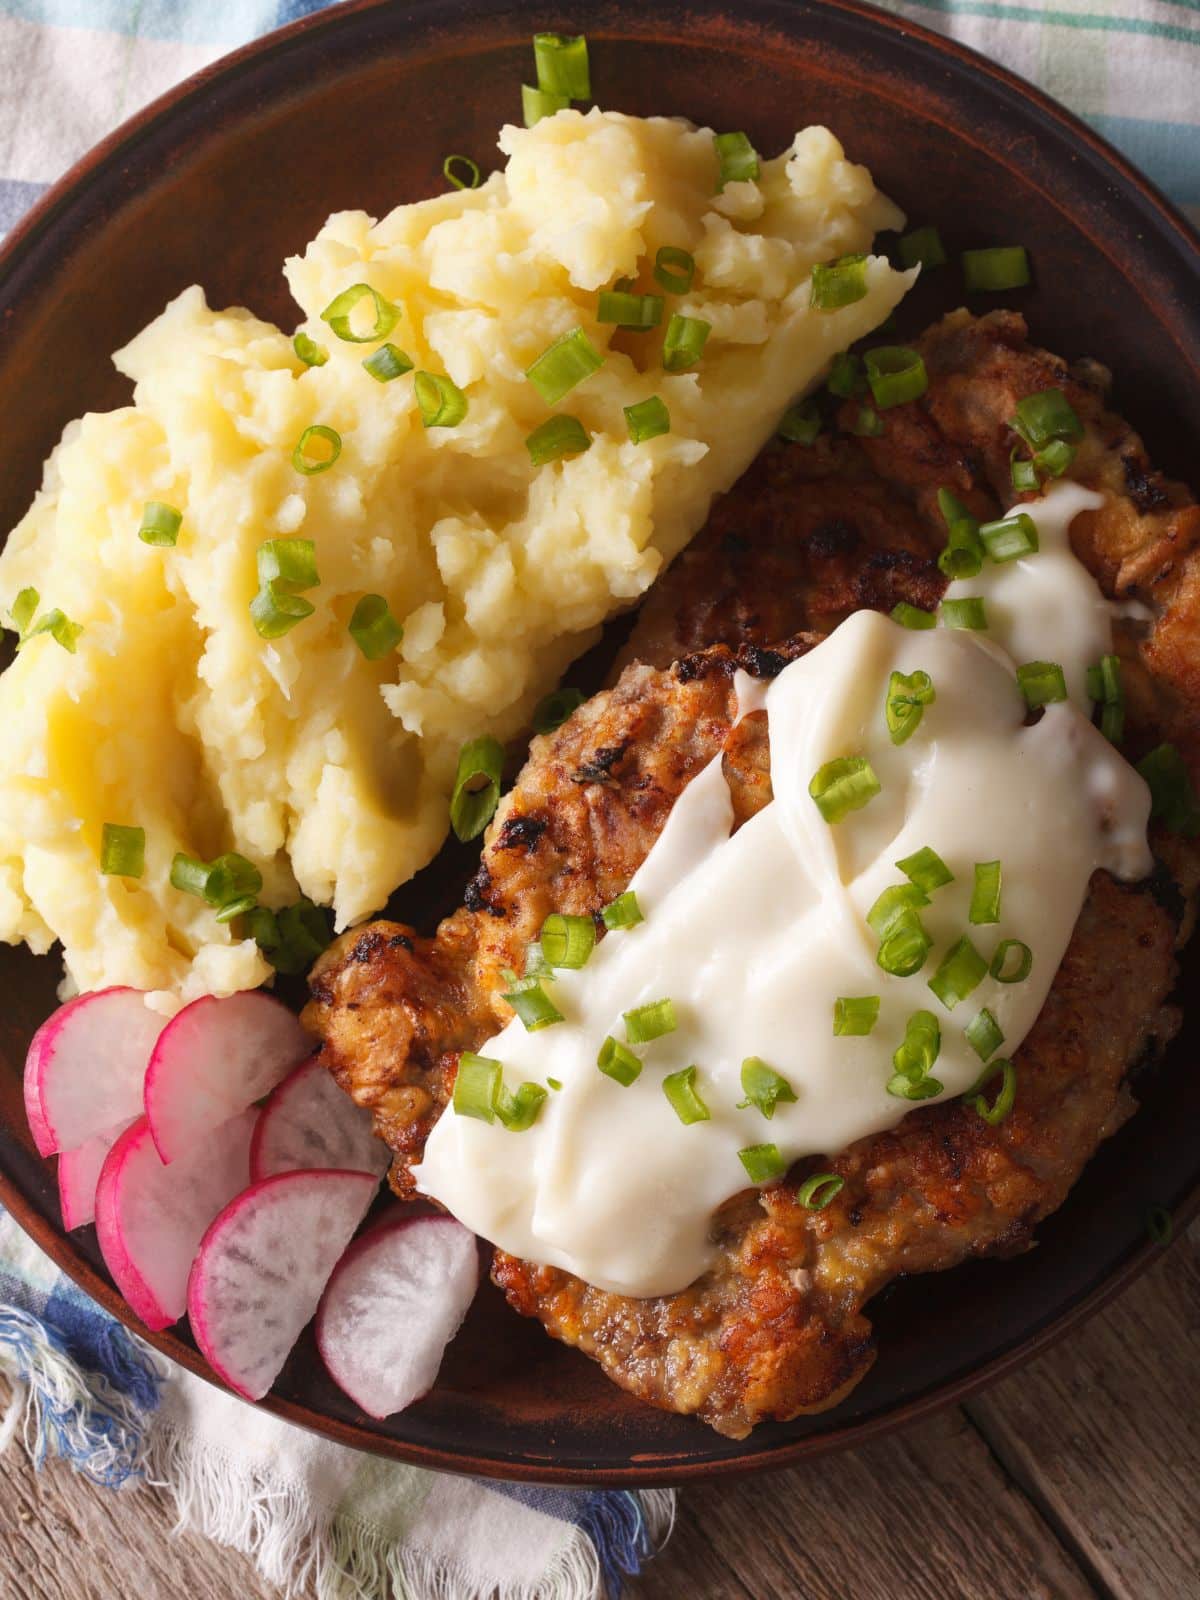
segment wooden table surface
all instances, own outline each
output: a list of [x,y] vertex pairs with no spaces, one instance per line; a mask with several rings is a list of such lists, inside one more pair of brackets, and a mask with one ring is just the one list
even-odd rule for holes
[[[1200,1230],[1199,1223],[1114,1303],[1035,1362],[958,1408],[874,1444],[779,1474],[683,1492],[673,1540],[630,1591],[635,1600],[1102,1600],[1200,1600]],[[36,1474],[16,1445],[0,1458],[0,1600],[278,1600],[278,1591],[260,1582],[248,1560],[191,1536],[171,1537],[172,1512],[164,1495],[144,1488],[119,1497],[91,1487],[58,1461]]]

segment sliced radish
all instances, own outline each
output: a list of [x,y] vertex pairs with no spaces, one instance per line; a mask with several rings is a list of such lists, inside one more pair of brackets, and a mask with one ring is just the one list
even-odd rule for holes
[[254,1181],[293,1170],[333,1169],[369,1172],[381,1178],[390,1163],[390,1150],[373,1134],[371,1113],[357,1105],[341,1090],[318,1058],[312,1056],[276,1087],[263,1109],[251,1151],[251,1176]]
[[381,1420],[405,1409],[433,1387],[446,1347],[462,1323],[478,1288],[478,1252],[474,1234],[452,1218],[441,1215],[388,1220],[358,1239],[335,1269],[321,1303],[316,1328],[318,1345],[327,1370],[342,1390],[369,1415]]
[[67,1232],[94,1221],[96,1189],[103,1164],[112,1146],[131,1124],[127,1122],[105,1133],[95,1135],[81,1146],[59,1154],[57,1175],[63,1226]]
[[287,1006],[260,991],[247,991],[224,998],[204,997],[185,1007],[166,1025],[154,1048],[145,1082],[145,1112],[161,1159],[170,1163],[188,1154],[202,1137],[270,1092],[315,1046]]
[[37,1149],[42,1156],[83,1146],[87,1141],[141,1115],[143,1085],[152,1051],[164,1027],[164,1017],[147,1009],[141,991],[125,987],[116,987],[82,994],[59,1008],[36,1032],[26,1058],[24,1085],[26,1113]]
[[365,1173],[334,1171],[301,1171],[281,1174],[256,1183],[232,1201],[210,1226],[193,1266],[188,1288],[188,1312],[198,1345],[216,1373],[234,1390],[251,1400],[267,1394],[298,1337],[315,1312],[326,1282],[378,1190],[378,1179]]
[[187,1156],[167,1167],[160,1158],[144,1116],[116,1140],[104,1163],[96,1192],[96,1232],[105,1261],[122,1294],[147,1327],[158,1330],[176,1322],[186,1309],[188,1274],[206,1230],[223,1207],[248,1184],[249,1149],[258,1112],[245,1111],[196,1143]]

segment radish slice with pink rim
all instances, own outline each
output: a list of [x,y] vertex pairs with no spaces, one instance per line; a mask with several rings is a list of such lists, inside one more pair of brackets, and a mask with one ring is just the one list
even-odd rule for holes
[[105,1133],[95,1135],[78,1148],[61,1153],[58,1159],[57,1176],[64,1231],[68,1232],[94,1221],[96,1190],[103,1164],[111,1148],[131,1124],[126,1123]]
[[149,1329],[162,1329],[177,1321],[186,1309],[188,1275],[206,1229],[230,1199],[244,1189],[249,1176],[249,1148],[258,1112],[247,1110],[197,1141],[186,1156],[168,1167],[160,1159],[144,1116],[118,1138],[105,1160],[96,1191],[96,1232],[106,1264],[126,1301]]
[[321,1302],[316,1328],[317,1344],[328,1372],[341,1389],[370,1416],[382,1420],[408,1407],[433,1388],[446,1347],[460,1326],[474,1298],[479,1280],[478,1247],[473,1233],[446,1215],[391,1218],[358,1239],[336,1267]]
[[145,1111],[154,1141],[163,1160],[169,1164],[188,1154],[208,1133],[268,1094],[293,1068],[312,1052],[315,1044],[286,1005],[260,991],[246,991],[224,998],[204,997],[183,1008],[166,1026],[156,1042],[145,1081]]
[[378,1191],[378,1179],[365,1173],[334,1171],[303,1171],[280,1174],[253,1185],[229,1204],[209,1227],[193,1266],[188,1287],[188,1311],[197,1344],[217,1375],[246,1399],[258,1400],[269,1391],[306,1324],[314,1315],[326,1282]]
[[293,1170],[334,1169],[369,1172],[381,1179],[390,1162],[390,1150],[373,1134],[371,1113],[355,1104],[338,1086],[318,1057],[309,1058],[274,1089],[262,1111],[251,1150],[251,1174],[254,1181]]
[[166,1020],[145,1006],[143,992],[122,986],[81,994],[58,1009],[35,1033],[26,1058],[24,1092],[27,1117],[38,1152],[43,1156],[81,1147],[97,1135],[109,1132],[143,1114],[143,1085],[151,1055]]

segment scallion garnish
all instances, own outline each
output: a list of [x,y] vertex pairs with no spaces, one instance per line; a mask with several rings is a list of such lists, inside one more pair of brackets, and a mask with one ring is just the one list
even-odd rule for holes
[[657,282],[668,292],[676,294],[686,294],[692,289],[695,272],[695,261],[691,253],[679,247],[662,245],[656,252],[654,275]]
[[[997,947],[989,967],[990,977],[1003,984],[1011,984],[1024,981],[1032,971],[1033,957],[1030,947],[1020,940],[1005,939]],[[1016,965],[1009,958],[1015,951]]]
[[298,592],[318,586],[320,582],[315,550],[315,541],[303,538],[266,540],[259,545],[256,554],[256,567],[260,584],[265,585],[273,581],[283,584],[289,592]]
[[31,586],[19,591],[14,601],[10,613],[18,638],[17,651],[21,651],[37,636],[48,634],[68,653],[75,654],[77,641],[83,632],[83,626],[70,621],[59,608],[53,608],[34,621],[40,599],[38,591]]
[[504,758],[504,749],[494,737],[484,736],[465,743],[460,752],[450,803],[450,821],[455,834],[462,842],[477,837],[488,824],[498,805]]
[[1168,830],[1189,837],[1195,836],[1200,830],[1200,809],[1189,770],[1175,745],[1164,743],[1151,750],[1137,765],[1136,770],[1149,787],[1151,795],[1151,818],[1162,822]]
[[[359,282],[351,286],[335,297],[320,315],[340,340],[356,343],[373,343],[385,339],[400,318],[400,308],[387,300],[369,284]],[[369,299],[374,309],[374,320],[370,328],[361,333],[355,333],[352,322],[353,314],[362,302]]]
[[981,524],[979,528],[980,538],[991,560],[1000,564],[1039,552],[1039,540],[1036,524],[1027,512],[1017,512],[1007,517]]
[[15,598],[9,613],[15,630],[22,641],[26,637],[40,602],[39,592],[33,586],[21,589]]
[[974,864],[974,880],[968,920],[975,925],[995,924],[1000,920],[1002,870],[1000,860]]
[[591,956],[596,940],[595,924],[592,917],[558,913],[551,913],[543,923],[539,939],[543,957],[550,968],[581,969]]
[[974,596],[957,599],[943,600],[939,606],[938,617],[943,627],[959,630],[985,631],[988,625],[984,598]]
[[668,997],[657,1001],[646,1003],[623,1013],[627,1041],[631,1044],[645,1044],[676,1030],[677,1022],[673,1001]]
[[1030,709],[1036,709],[1047,704],[1066,701],[1068,697],[1063,669],[1057,662],[1035,661],[1019,665],[1016,670],[1017,682]]
[[125,826],[105,822],[102,827],[100,858],[100,874],[139,879],[143,876],[145,865],[145,831],[142,827]]
[[947,259],[939,231],[935,226],[928,225],[913,230],[899,238],[897,248],[901,265],[907,269],[919,265],[928,270],[945,264]]
[[499,1095],[502,1085],[502,1064],[494,1059],[478,1056],[470,1052],[463,1052],[460,1056],[452,1097],[453,1108],[457,1115],[472,1117],[490,1123],[494,1123]]
[[403,627],[392,614],[386,598],[377,594],[366,594],[356,604],[349,623],[349,633],[365,658],[372,661],[380,660],[393,652],[403,639]]
[[[1009,1059],[997,1058],[990,1063],[965,1098],[966,1104],[977,1112],[984,1122],[991,1126],[995,1126],[1003,1122],[1010,1112],[1015,1102],[1017,1082],[1015,1065]],[[1002,1080],[997,1096],[990,1105],[982,1091],[998,1074]]]
[[522,102],[523,120],[526,127],[531,128],[544,118],[568,108],[570,102],[566,95],[554,94],[526,84],[522,84]]
[[540,700],[534,709],[531,721],[534,732],[538,734],[546,734],[553,731],[563,724],[583,702],[585,696],[579,689],[564,687],[550,692]]
[[943,488],[937,494],[939,509],[946,524],[948,536],[947,543],[938,559],[939,568],[950,580],[975,577],[981,570],[985,552],[979,533],[979,522],[950,490]]
[[547,1075],[547,1083],[550,1089],[557,1091],[561,1091],[563,1086],[561,1080]]
[[521,978],[501,995],[512,1007],[528,1032],[538,1031],[565,1019],[536,978]]
[[928,377],[923,359],[917,350],[902,346],[882,346],[866,351],[864,361],[869,386],[877,407],[882,410],[912,401],[925,393],[928,387]]
[[872,1032],[878,1019],[881,998],[877,996],[841,997],[835,999],[833,1007],[833,1035],[838,1036],[866,1036]]
[[314,613],[315,607],[302,596],[291,592],[282,584],[271,582],[262,587],[250,605],[250,613],[256,630],[263,639],[274,640],[283,636],[299,623]]
[[924,888],[913,881],[903,884],[893,884],[884,889],[876,899],[866,914],[867,925],[882,939],[899,920],[929,905],[929,897]]
[[793,1103],[797,1101],[797,1094],[786,1078],[777,1072],[759,1057],[751,1056],[743,1060],[740,1071],[740,1078],[745,1099],[738,1103],[737,1109],[743,1109],[753,1106],[768,1120],[772,1120],[777,1105],[781,1103]]
[[385,343],[370,355],[363,359],[362,366],[377,382],[387,383],[413,370],[414,363],[406,354],[391,343]]
[[1078,442],[1084,435],[1083,426],[1062,390],[1052,388],[1026,397],[1017,404],[1010,426],[1035,450],[1042,449],[1053,441]]
[[306,476],[316,475],[328,470],[336,462],[342,451],[342,439],[337,431],[325,425],[318,424],[307,427],[301,435],[293,451],[292,464],[297,471]]
[[257,896],[252,894],[246,894],[228,902],[217,911],[215,919],[218,924],[228,924],[253,911],[257,908]]
[[597,1059],[597,1065],[600,1071],[625,1087],[631,1085],[641,1073],[643,1063],[628,1047],[611,1036],[607,1036],[600,1049]]
[[256,906],[245,913],[247,932],[255,941],[273,967],[283,975],[295,975],[307,970],[330,943],[331,935],[327,915],[305,897],[295,904],[275,912],[263,906]]
[[453,188],[460,190],[472,190],[479,187],[482,175],[479,166],[473,159],[461,154],[449,154],[443,162],[443,175]]
[[1125,717],[1124,695],[1120,659],[1114,654],[1105,654],[1097,666],[1087,668],[1087,691],[1090,698],[1101,705],[1101,731],[1112,744],[1119,745],[1123,737]]
[[766,1143],[743,1148],[737,1154],[751,1182],[757,1184],[775,1182],[785,1174],[788,1164],[774,1143]]
[[727,184],[732,182],[757,181],[760,175],[760,165],[758,155],[746,134],[740,131],[714,135],[714,145],[719,167],[718,193],[723,192]]
[[495,1112],[508,1132],[524,1132],[535,1123],[547,1098],[547,1090],[539,1084],[527,1081],[519,1085],[515,1093],[508,1092],[501,1081],[496,1097]]
[[914,1101],[919,1101],[937,1096],[943,1092],[944,1086],[941,1081],[931,1076],[914,1079],[897,1072],[890,1078],[886,1087],[888,1093],[896,1097]]
[[604,358],[596,349],[581,326],[577,326],[553,342],[527,369],[525,375],[547,405],[556,405],[573,389],[601,367]]
[[777,431],[780,437],[790,442],[811,446],[820,434],[822,425],[820,413],[815,400],[810,399],[789,407],[782,417]]
[[1039,478],[1035,461],[1021,456],[1016,447],[1010,453],[1010,477],[1013,490],[1018,493],[1036,493],[1039,488]]
[[607,290],[601,292],[598,298],[597,321],[602,324],[613,324],[627,329],[644,330],[656,327],[661,323],[665,299],[660,295],[650,294],[642,295],[621,291]]
[[590,449],[592,440],[582,423],[574,416],[558,415],[550,418],[527,436],[525,443],[532,465],[538,467],[566,457],[579,455]]
[[874,408],[864,405],[859,408],[849,427],[849,432],[858,437],[880,437],[886,429],[882,419]]
[[320,367],[327,363],[329,356],[328,351],[303,331],[298,331],[293,337],[293,348],[296,355],[306,367]]
[[544,92],[564,96],[569,100],[587,100],[591,97],[588,49],[586,35],[568,36],[551,32],[538,32],[533,37],[533,44],[538,88]]
[[841,352],[833,358],[826,384],[827,389],[838,398],[849,398],[867,387],[861,360],[855,353]]
[[623,893],[602,909],[601,916],[606,928],[610,931],[626,930],[636,926],[644,920],[635,892],[630,890]]
[[838,757],[823,764],[810,780],[809,793],[824,819],[831,824],[838,822],[851,812],[864,806],[881,791],[881,785],[867,758],[863,756]]
[[987,1062],[1003,1042],[1004,1035],[991,1011],[984,1007],[964,1030],[967,1041],[982,1061]]
[[434,427],[454,427],[466,417],[468,410],[468,397],[447,375],[418,371],[414,379],[414,390],[423,426],[427,429]]
[[663,366],[667,372],[678,373],[689,369],[699,361],[711,329],[711,324],[706,320],[674,313],[668,324],[664,340],[662,356]]
[[937,618],[935,613],[921,609],[901,600],[895,605],[890,613],[891,619],[907,629],[918,631],[936,628]]
[[229,852],[218,857],[210,864],[179,851],[173,859],[169,877],[170,884],[178,890],[202,899],[213,908],[219,910],[233,902],[259,893],[263,885],[262,875],[254,865],[240,854]]
[[868,292],[866,254],[847,254],[830,263],[813,265],[811,274],[810,307],[822,311],[836,310],[865,298]]
[[1024,246],[996,247],[966,251],[961,255],[966,291],[1001,291],[1024,286],[1030,282],[1030,273],[1027,253]]
[[970,995],[988,973],[988,964],[975,948],[968,937],[963,935],[945,954],[928,983],[929,988],[948,1010],[952,1011],[960,1002]]
[[525,954],[524,971],[524,977],[535,977],[553,981],[556,975],[554,970],[546,960],[539,941],[533,941],[527,946]]
[[693,1064],[666,1076],[662,1084],[663,1092],[682,1123],[688,1125],[703,1121],[710,1120],[711,1113],[695,1088],[697,1069]]
[[664,401],[659,396],[653,396],[623,408],[630,439],[636,445],[653,438],[669,433],[671,428],[669,411]]
[[894,1073],[887,1085],[887,1092],[897,1097],[913,1100],[930,1098],[942,1092],[943,1085],[930,1074],[940,1052],[941,1032],[936,1018],[930,1011],[920,1010],[911,1015],[906,1023],[905,1038],[893,1054]]
[[930,846],[924,846],[912,854],[894,863],[916,887],[926,895],[954,881],[954,876],[939,855]]
[[1033,460],[1037,471],[1044,476],[1054,478],[1061,477],[1073,463],[1076,453],[1075,446],[1062,439],[1053,439],[1043,448],[1035,452]]
[[155,501],[145,502],[138,537],[142,542],[152,546],[172,548],[176,546],[182,520],[182,513],[176,508],[166,503]]
[[925,708],[935,701],[936,693],[931,679],[927,673],[919,670],[907,675],[893,670],[890,675],[885,701],[885,717],[892,744],[899,745],[905,743],[917,729],[923,717]]
[[916,913],[909,911],[896,919],[881,938],[876,957],[877,965],[890,975],[901,977],[913,976],[923,967],[931,947],[932,941]]

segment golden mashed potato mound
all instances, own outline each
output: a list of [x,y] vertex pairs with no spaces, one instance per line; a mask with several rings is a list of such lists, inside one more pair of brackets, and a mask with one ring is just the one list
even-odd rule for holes
[[[871,256],[865,298],[831,313],[809,309],[810,268],[848,252],[869,252],[875,233],[904,220],[825,128],[808,128],[752,182],[719,185],[712,134],[679,120],[568,111],[500,135],[508,166],[478,187],[399,207],[378,223],[359,211],[336,214],[285,271],[309,336],[329,352],[325,365],[305,366],[287,335],[244,310],[211,311],[199,287],[186,290],[114,360],[135,385],[133,405],[71,423],[47,467],[43,489],[0,555],[0,606],[6,615],[27,585],[84,629],[72,655],[47,634],[33,639],[0,678],[0,938],[42,951],[61,940],[70,983],[82,989],[120,982],[160,992],[159,1005],[259,985],[271,972],[254,942],[168,881],[173,854],[243,853],[263,872],[263,903],[279,907],[302,893],[333,908],[340,928],[374,911],[441,846],[459,746],[481,733],[510,738],[608,617],[639,597],[770,437],[784,408],[823,376],[833,356],[885,320],[912,280]],[[662,330],[637,334],[597,323],[597,293],[625,276],[649,293],[658,248],[679,246],[695,255],[695,285],[666,306],[713,325],[699,365],[678,375],[662,371]],[[423,427],[411,373],[381,384],[361,365],[376,345],[339,341],[319,315],[341,291],[364,282],[401,310],[389,338],[419,369],[450,376],[470,405],[457,427]],[[524,439],[553,413],[523,374],[552,341],[582,325],[605,364],[553,409],[579,417],[593,438],[587,453],[535,469]],[[258,637],[250,615],[259,545],[285,536],[314,540],[320,581],[312,615],[273,643]],[[394,654],[369,662],[347,630],[357,600],[383,594],[405,634]],[[101,875],[98,856],[104,822],[145,828],[146,872],[137,880]],[[331,469],[306,477],[292,463],[297,440],[314,423],[337,430],[343,450]],[[632,444],[622,408],[657,394],[670,408],[671,433]],[[137,538],[144,503],[153,499],[183,512],[175,548],[150,547]]]

